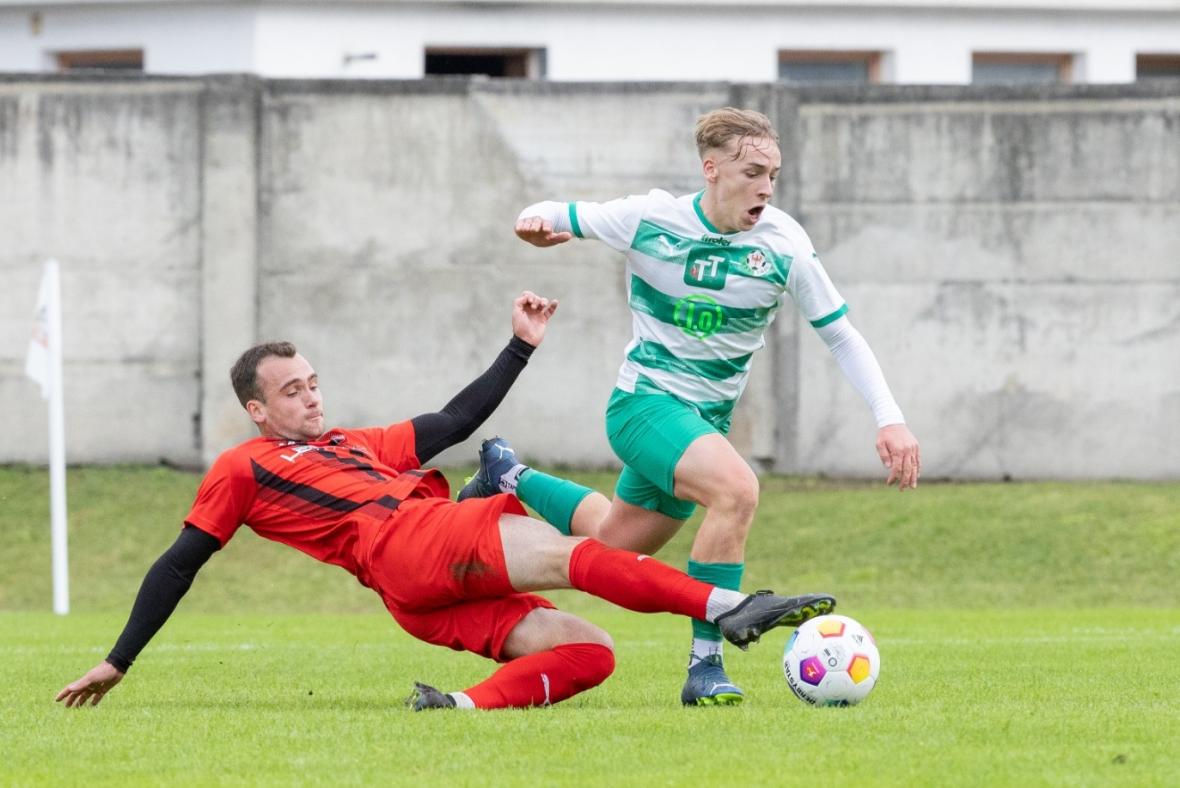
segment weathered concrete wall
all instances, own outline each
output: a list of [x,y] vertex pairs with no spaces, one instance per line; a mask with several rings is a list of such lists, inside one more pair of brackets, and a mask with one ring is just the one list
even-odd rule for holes
[[77,462],[138,460],[192,463],[200,461],[198,425],[201,301],[198,288],[202,227],[200,153],[202,142],[201,83],[184,81],[78,82],[0,80],[0,376],[0,398],[7,411],[0,461],[44,461],[47,455],[47,415],[38,391],[22,374],[43,259],[53,255],[61,261],[64,308],[67,456]]
[[[855,321],[865,324],[914,429],[926,441],[927,468],[950,477],[1176,477],[1180,472],[1180,96],[1169,96],[1126,96],[1110,91],[1077,94],[1058,89],[1037,93],[899,89],[861,100],[822,91],[804,95],[799,119],[800,217],[842,284]],[[856,405],[819,348],[808,346],[801,361],[804,386],[799,415],[806,468],[843,475],[869,469],[847,450],[865,430],[861,420],[841,417]]]
[[[332,422],[378,423],[439,407],[492,358],[509,336],[509,300],[524,287],[562,299],[550,338],[482,434],[503,431],[534,460],[598,465],[613,461],[602,430],[602,411],[630,331],[620,257],[593,242],[540,251],[516,241],[510,227],[520,207],[539,199],[605,199],[658,186],[680,194],[700,187],[690,125],[700,112],[726,103],[758,107],[781,128],[785,166],[776,201],[803,221],[923,444],[927,474],[956,477],[1180,477],[1180,165],[1180,86],[1030,91],[876,88],[857,91],[789,91],[778,86],[479,83],[266,82],[236,77],[193,81],[8,79],[0,92],[0,392],[15,415],[0,447],[0,461],[44,461],[44,406],[21,374],[41,258],[56,254],[65,270],[68,452],[73,462],[166,461],[197,466],[251,431],[228,387],[226,370],[238,352],[256,339],[293,339],[320,370]],[[812,333],[787,307],[775,324],[735,423],[733,439],[749,458],[781,471],[861,476],[878,474],[870,415]],[[440,458],[457,463],[469,456],[474,440]]]

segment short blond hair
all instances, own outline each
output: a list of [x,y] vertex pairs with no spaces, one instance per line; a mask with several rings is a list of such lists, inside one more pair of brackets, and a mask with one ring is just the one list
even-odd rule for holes
[[760,112],[729,107],[725,107],[706,113],[698,118],[695,128],[695,138],[699,154],[703,157],[708,149],[723,148],[732,140],[750,138],[768,138],[778,144],[778,135],[769,118]]

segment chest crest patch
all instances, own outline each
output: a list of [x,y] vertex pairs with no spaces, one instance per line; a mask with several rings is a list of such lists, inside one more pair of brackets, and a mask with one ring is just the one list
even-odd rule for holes
[[745,264],[749,271],[757,276],[764,276],[770,273],[773,267],[771,262],[767,256],[760,251],[754,250],[745,258]]

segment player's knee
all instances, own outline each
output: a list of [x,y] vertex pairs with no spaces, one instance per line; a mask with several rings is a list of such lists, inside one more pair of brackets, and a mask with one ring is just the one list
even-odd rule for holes
[[737,502],[740,507],[747,509],[752,516],[758,505],[760,493],[760,484],[758,478],[751,469],[747,468],[745,473],[737,486]]
[[530,612],[511,632],[505,644],[505,654],[513,658],[552,649],[560,646],[582,644],[591,644],[613,651],[613,642],[608,633],[590,622],[568,613],[554,609],[538,608]]
[[592,643],[604,647],[613,654],[613,641],[610,635],[604,630],[588,621],[570,615],[563,623],[564,624],[562,636],[565,643]]
[[527,517],[512,515],[503,515],[500,520],[501,543],[510,582],[516,590],[555,589],[569,586],[569,562],[573,550],[582,539],[564,536],[547,524]]
[[590,689],[602,683],[613,673],[615,666],[615,658],[612,649],[598,643],[583,642],[566,644],[555,651],[562,656],[569,671],[568,675],[574,694]]
[[710,500],[705,505],[712,510],[723,510],[730,513],[736,520],[746,522],[752,519],[758,504],[760,489],[757,477],[749,467],[744,465],[739,469],[724,475],[710,493]]
[[612,649],[602,644],[585,644],[586,657],[582,660],[583,669],[580,684],[587,688],[599,685],[612,675],[615,668],[615,657]]

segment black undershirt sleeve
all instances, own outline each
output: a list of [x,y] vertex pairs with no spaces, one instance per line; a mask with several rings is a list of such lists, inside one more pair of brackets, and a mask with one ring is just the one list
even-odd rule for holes
[[488,369],[468,385],[438,412],[419,415],[411,420],[415,431],[415,449],[419,462],[423,464],[443,450],[468,438],[494,411],[526,365],[536,347],[514,336]]
[[197,572],[220,547],[218,539],[194,526],[186,525],[172,546],[167,549],[147,572],[135,601],[127,624],[106,661],[121,671],[126,672],[142,650],[167,620],[191,585]]

